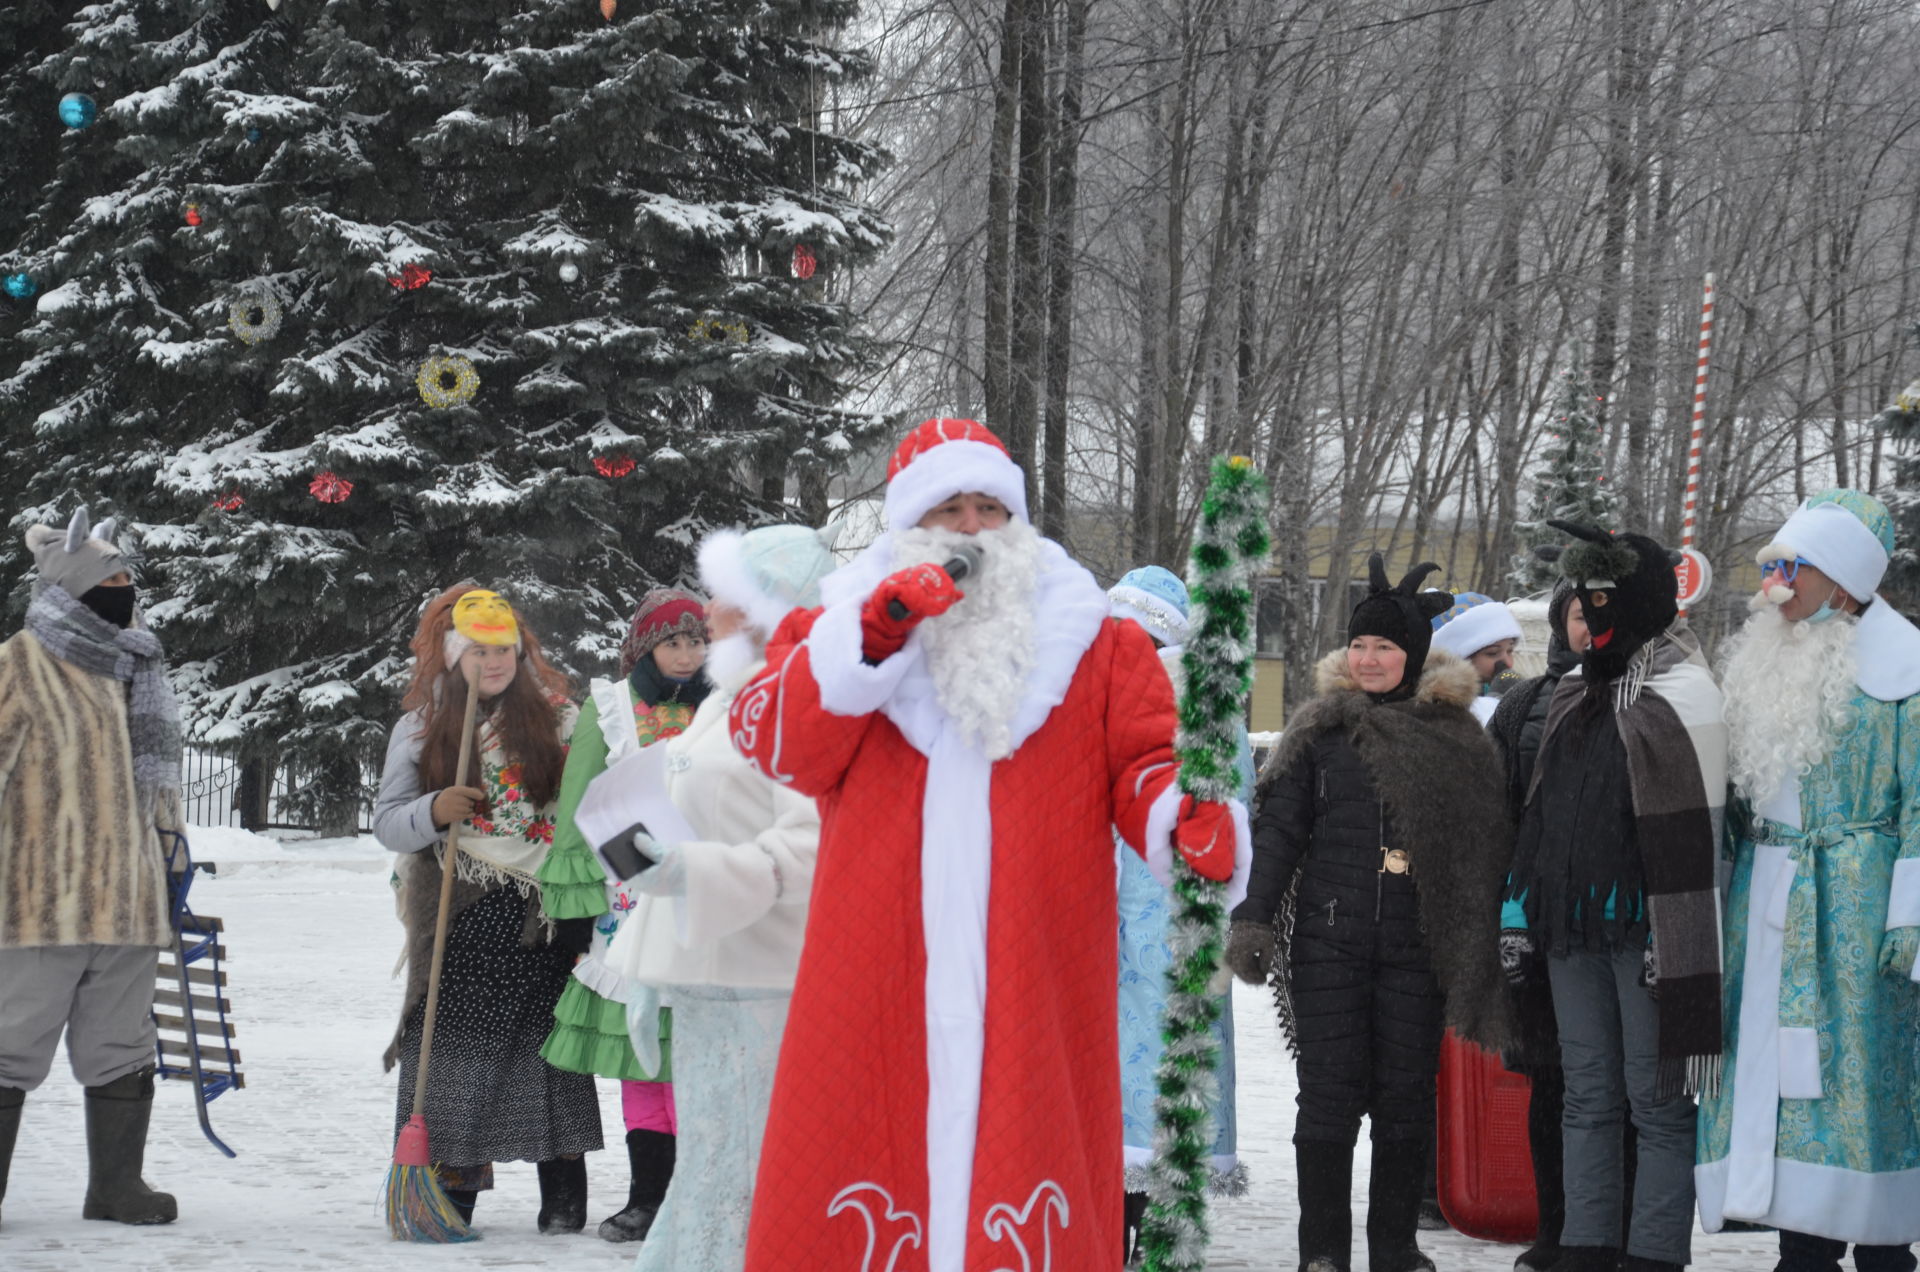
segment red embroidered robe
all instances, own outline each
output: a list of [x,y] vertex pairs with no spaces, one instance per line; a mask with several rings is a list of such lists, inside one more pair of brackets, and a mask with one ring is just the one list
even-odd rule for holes
[[765,772],[816,798],[824,821],[810,915],[756,1180],[747,1272],[982,1272],[1012,1266],[1039,1272],[1075,1272],[1112,1265],[1120,1240],[1122,1156],[1117,1029],[1116,880],[1112,828],[1165,872],[1178,803],[1172,748],[1175,706],[1168,679],[1142,629],[1107,617],[1106,598],[1087,573],[1048,543],[1035,617],[1040,649],[1008,757],[994,763],[956,741],[913,646],[876,668],[861,663],[858,601],[884,571],[864,558],[831,579],[826,610],[789,615],[771,644],[767,670],[740,693],[733,709],[734,744]]

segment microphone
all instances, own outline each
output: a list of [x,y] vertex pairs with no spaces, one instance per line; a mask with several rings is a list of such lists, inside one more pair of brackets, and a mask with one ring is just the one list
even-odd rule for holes
[[[980,570],[984,558],[983,548],[974,543],[964,543],[955,547],[952,557],[941,566],[956,584]],[[896,622],[904,621],[909,615],[907,607],[897,599],[889,601],[887,609],[889,618]]]
[[1490,689],[1495,696],[1502,696],[1507,692],[1526,681],[1517,671],[1509,667],[1504,667],[1496,674],[1490,683]]

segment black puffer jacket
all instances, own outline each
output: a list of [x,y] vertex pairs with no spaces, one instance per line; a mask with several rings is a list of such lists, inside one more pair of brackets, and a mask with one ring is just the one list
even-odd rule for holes
[[1546,673],[1510,690],[1502,699],[1486,729],[1501,753],[1506,772],[1509,815],[1514,825],[1519,825],[1554,690],[1567,672],[1579,665],[1580,656],[1556,640],[1550,648]]
[[[1492,746],[1466,707],[1480,688],[1471,666],[1438,651],[1429,657],[1412,699],[1376,704],[1347,677],[1344,649],[1324,657],[1316,670],[1321,694],[1290,717],[1285,739],[1260,780],[1248,898],[1233,912],[1235,921],[1275,925],[1271,973],[1285,1027],[1292,1033],[1291,940],[1336,941],[1374,963],[1403,959],[1429,966],[1446,997],[1446,1025],[1486,1047],[1500,1048],[1511,1038],[1511,1016],[1498,956],[1498,903],[1512,852],[1500,771]],[[1410,873],[1382,872],[1382,847],[1404,851],[1411,859]],[[1286,912],[1289,889],[1294,894],[1290,924]],[[1441,942],[1422,938],[1438,931],[1448,934]]]
[[1232,917],[1273,923],[1297,871],[1299,879],[1295,910],[1297,929],[1383,923],[1390,929],[1386,936],[1392,945],[1420,945],[1418,902],[1412,875],[1381,872],[1382,848],[1397,846],[1376,782],[1345,731],[1326,731],[1314,737],[1291,766],[1265,786],[1253,826],[1254,854],[1246,899]]

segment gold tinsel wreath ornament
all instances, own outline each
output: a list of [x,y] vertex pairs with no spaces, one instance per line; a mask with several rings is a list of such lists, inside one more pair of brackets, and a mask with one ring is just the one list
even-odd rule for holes
[[281,327],[283,316],[281,307],[271,296],[255,295],[236,299],[230,307],[228,324],[231,330],[243,344],[251,346],[270,339],[277,335]]
[[423,361],[416,377],[416,385],[423,402],[432,409],[443,409],[465,404],[473,398],[480,384],[480,377],[472,360],[460,355],[437,355]]

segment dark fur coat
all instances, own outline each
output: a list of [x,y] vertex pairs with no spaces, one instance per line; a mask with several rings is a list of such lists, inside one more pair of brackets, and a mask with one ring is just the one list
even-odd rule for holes
[[[1413,698],[1378,705],[1348,677],[1344,648],[1323,658],[1317,668],[1318,696],[1291,716],[1282,741],[1260,775],[1260,798],[1326,732],[1343,730],[1372,776],[1396,843],[1411,854],[1422,925],[1436,978],[1446,999],[1445,1024],[1459,1035],[1494,1051],[1513,1042],[1514,1026],[1498,949],[1500,901],[1511,857],[1512,831],[1507,813],[1502,770],[1494,748],[1468,708],[1480,685],[1470,665],[1437,650],[1429,657]],[[1276,972],[1285,975],[1291,905],[1283,909]]]

